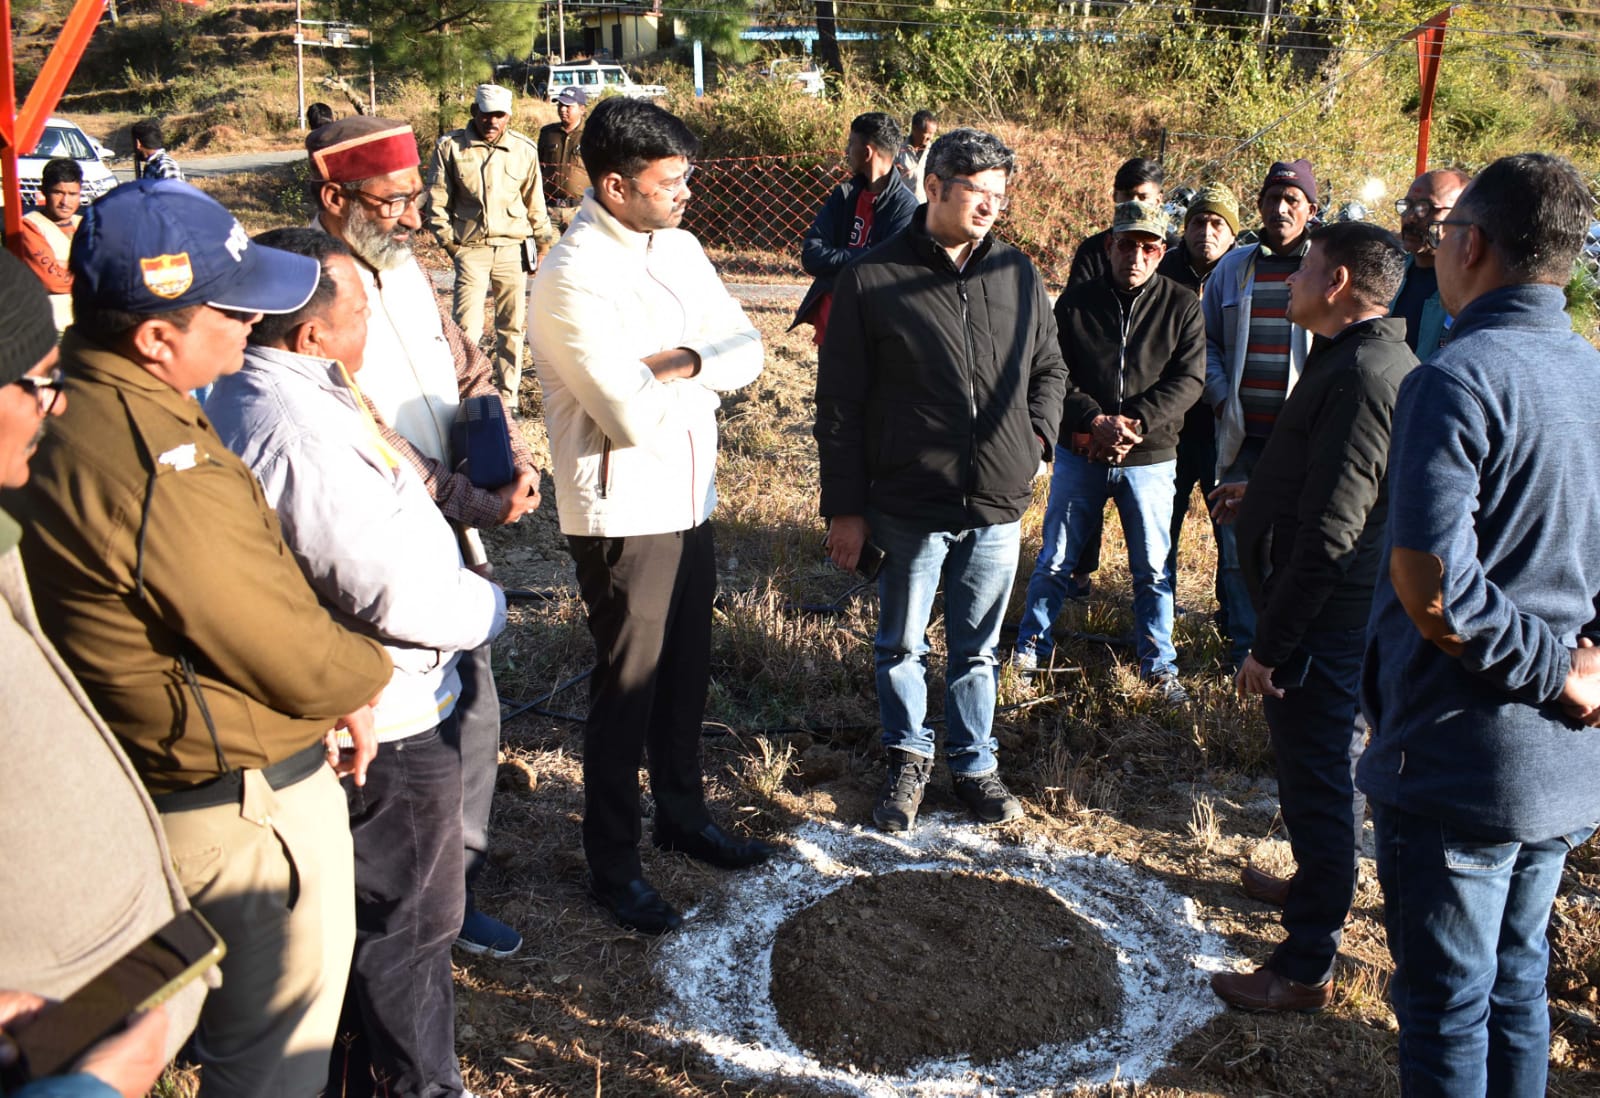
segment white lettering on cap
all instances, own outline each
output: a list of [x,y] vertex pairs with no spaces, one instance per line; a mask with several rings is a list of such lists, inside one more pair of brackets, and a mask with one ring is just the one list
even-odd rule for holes
[[248,235],[236,219],[224,244],[226,249],[236,262],[242,262],[244,254],[250,243]]

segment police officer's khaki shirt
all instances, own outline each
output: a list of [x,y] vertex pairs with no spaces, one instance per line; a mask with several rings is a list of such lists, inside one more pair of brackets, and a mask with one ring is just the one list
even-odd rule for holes
[[253,474],[219,439],[196,402],[115,353],[98,348],[69,329],[60,359],[68,377],[66,414],[51,420],[25,488],[5,494],[4,506],[25,526],[22,550],[42,625],[123,745],[153,795],[185,788],[218,776],[217,751],[180,659],[189,661],[229,769],[265,767],[309,747],[343,715],[373,699],[390,679],[391,662],[379,643],[338,626],[320,605],[280,535],[278,524]]

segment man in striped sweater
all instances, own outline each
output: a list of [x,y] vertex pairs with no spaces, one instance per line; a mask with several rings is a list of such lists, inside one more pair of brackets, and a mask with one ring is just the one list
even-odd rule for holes
[[[1302,159],[1272,164],[1257,199],[1262,221],[1259,244],[1227,253],[1214,268],[1201,306],[1206,328],[1206,378],[1203,398],[1217,416],[1218,484],[1248,480],[1286,398],[1298,379],[1311,344],[1311,333],[1287,319],[1288,277],[1298,269],[1309,245],[1308,226],[1317,209],[1317,190],[1311,163]],[[1218,526],[1218,581],[1230,636],[1230,656],[1235,667],[1242,663],[1253,642],[1255,615],[1242,574],[1232,525]]]

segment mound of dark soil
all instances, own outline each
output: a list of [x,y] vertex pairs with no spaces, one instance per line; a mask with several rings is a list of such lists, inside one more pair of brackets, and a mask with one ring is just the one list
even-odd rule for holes
[[1075,1041],[1115,1021],[1122,1001],[1115,952],[1096,929],[1044,889],[1010,878],[951,872],[906,871],[868,877],[842,887],[780,926],[773,950],[771,994],[780,1022],[796,1043],[825,1063],[879,1072],[905,1070],[924,1060],[965,1057],[975,1064],[990,1063],[1043,1044]]

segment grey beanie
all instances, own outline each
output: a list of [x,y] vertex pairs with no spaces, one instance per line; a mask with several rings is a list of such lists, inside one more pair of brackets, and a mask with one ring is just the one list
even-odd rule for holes
[[41,362],[58,342],[50,302],[41,283],[29,268],[8,251],[0,248],[0,334],[0,384],[11,384]]

